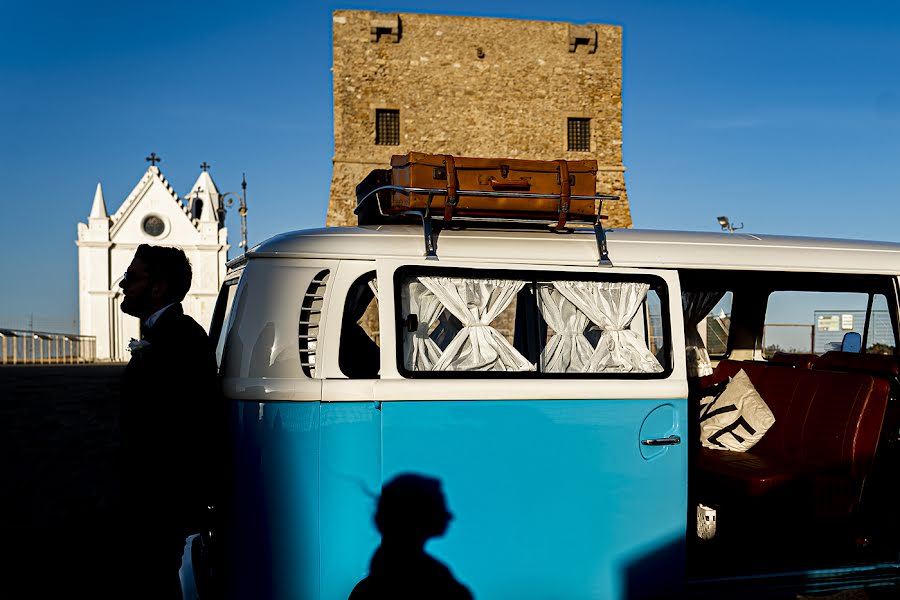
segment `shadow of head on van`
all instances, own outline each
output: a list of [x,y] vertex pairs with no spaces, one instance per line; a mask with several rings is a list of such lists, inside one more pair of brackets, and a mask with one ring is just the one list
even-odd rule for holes
[[382,536],[382,542],[371,558],[369,575],[356,585],[350,596],[350,600],[365,600],[377,598],[428,598],[469,600],[473,597],[470,591],[457,581],[448,567],[425,552],[424,546],[428,539],[444,535],[453,516],[448,509],[441,486],[440,480],[418,474],[408,473],[399,475],[384,485],[379,499],[375,516],[375,524]]

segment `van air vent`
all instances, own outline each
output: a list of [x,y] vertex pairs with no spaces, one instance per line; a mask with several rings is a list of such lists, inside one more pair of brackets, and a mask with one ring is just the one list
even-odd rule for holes
[[316,376],[316,362],[317,340],[319,333],[319,326],[326,286],[329,275],[329,270],[322,270],[312,280],[304,296],[301,309],[299,325],[299,343],[300,363],[305,375],[311,378]]

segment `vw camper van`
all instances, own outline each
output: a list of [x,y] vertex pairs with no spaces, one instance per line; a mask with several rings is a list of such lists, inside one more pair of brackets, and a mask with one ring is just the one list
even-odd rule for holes
[[383,484],[404,473],[438,479],[452,517],[445,533],[430,540],[426,550],[478,599],[543,598],[759,597],[897,585],[900,574],[900,509],[896,501],[898,445],[898,316],[900,244],[723,233],[556,228],[495,220],[440,228],[440,215],[420,214],[411,221],[298,231],[275,236],[230,263],[212,327],[230,419],[231,469],[226,586],[235,598],[344,599],[367,574],[381,537],[372,519]]

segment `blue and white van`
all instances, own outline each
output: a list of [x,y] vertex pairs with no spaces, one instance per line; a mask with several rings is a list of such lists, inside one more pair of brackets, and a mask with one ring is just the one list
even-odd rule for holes
[[[550,598],[762,597],[873,586],[890,589],[900,581],[900,509],[896,501],[898,448],[897,369],[900,244],[753,235],[624,230],[607,231],[607,262],[593,230],[564,232],[486,227],[441,230],[433,257],[425,255],[422,226],[387,224],[291,232],[272,238],[231,262],[213,325],[233,440],[227,587],[235,598],[344,599],[367,574],[381,539],[372,518],[383,485],[404,473],[438,479],[453,519],[445,532],[426,547],[477,599]],[[739,411],[740,403],[709,410],[742,371],[775,418],[757,445],[746,452],[721,449],[704,437],[701,418]],[[800,340],[855,331],[862,342],[860,353],[841,352],[839,336],[826,350],[772,341],[785,325],[800,327]],[[811,309],[854,309],[855,321],[775,322],[806,301]],[[716,439],[737,444],[751,435],[733,424]]]

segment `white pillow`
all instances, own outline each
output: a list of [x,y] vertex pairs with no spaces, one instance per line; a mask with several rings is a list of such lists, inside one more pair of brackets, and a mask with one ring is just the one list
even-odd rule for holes
[[754,446],[774,424],[775,418],[771,411],[755,389],[745,371],[741,369],[719,395],[702,399],[700,409],[701,442],[704,447],[713,449],[745,452]]

